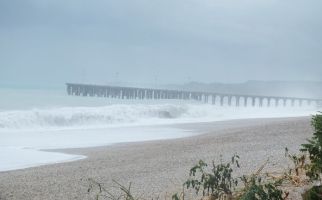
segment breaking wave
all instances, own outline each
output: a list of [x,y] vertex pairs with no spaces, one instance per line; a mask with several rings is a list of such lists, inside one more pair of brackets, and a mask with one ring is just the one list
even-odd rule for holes
[[308,115],[312,111],[302,110],[279,110],[275,108],[271,109],[257,108],[243,108],[219,107],[211,105],[189,104],[182,105],[170,104],[151,105],[139,104],[112,104],[112,105],[97,107],[73,107],[47,108],[26,110],[6,111],[0,112],[0,130],[9,130],[62,129],[97,128],[121,126],[134,125],[152,125],[177,123],[215,121],[229,119],[251,118],[258,117],[284,117]]
[[85,128],[123,125],[144,124],[149,124],[168,123],[174,120],[177,121],[181,118],[186,119],[196,118],[204,116],[205,114],[202,109],[193,109],[194,106],[182,105],[108,105],[110,106],[96,107],[66,107],[60,108],[38,109],[11,111],[6,111],[0,112],[0,129],[26,129],[69,128],[78,127]]

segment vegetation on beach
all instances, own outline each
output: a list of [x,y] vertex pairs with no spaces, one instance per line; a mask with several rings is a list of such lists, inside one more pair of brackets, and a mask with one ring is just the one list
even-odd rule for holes
[[[194,166],[190,170],[188,179],[183,184],[183,192],[172,195],[172,200],[183,200],[187,199],[187,190],[193,191],[196,195],[194,199],[200,198],[204,200],[283,200],[288,198],[289,193],[285,188],[285,186],[301,187],[309,184],[314,185],[303,196],[304,200],[322,200],[322,182],[321,178],[322,168],[322,113],[312,116],[312,126],[314,129],[313,137],[309,139],[307,144],[302,144],[301,155],[291,154],[287,148],[285,150],[285,155],[293,164],[288,170],[278,173],[264,173],[262,172],[268,161],[261,166],[256,172],[250,175],[245,175],[238,177],[234,177],[234,170],[240,169],[239,159],[239,155],[234,155],[230,161],[225,163],[221,159],[218,165],[213,161],[210,165],[201,160]],[[120,192],[118,195],[113,194],[106,190],[103,185],[89,178],[90,184],[88,192],[93,193],[96,200],[102,199],[119,200],[143,200],[139,197],[135,197],[131,192],[131,183],[128,188],[114,181]]]
[[195,190],[196,194],[198,194],[201,188],[203,196],[207,195],[208,196],[212,196],[217,199],[222,196],[226,196],[228,197],[232,196],[234,187],[236,187],[238,183],[238,179],[233,177],[232,173],[233,171],[233,165],[239,168],[239,164],[238,161],[239,157],[238,155],[234,155],[231,160],[231,162],[225,163],[221,162],[218,166],[212,161],[212,169],[207,170],[208,164],[201,160],[199,162],[197,165],[190,169],[190,178],[184,184],[187,188],[187,189],[191,188]]
[[310,161],[311,161],[310,165],[308,165],[307,174],[307,176],[311,178],[313,180],[319,180],[321,184],[322,162],[322,114],[317,114],[319,115],[315,115],[312,119],[312,125],[314,129],[313,138],[309,139],[307,144],[302,144],[302,148],[301,151],[308,152]]
[[307,144],[303,144],[302,147],[301,151],[306,152],[308,153],[310,162],[307,166],[306,170],[307,168],[306,174],[310,179],[311,181],[315,181],[319,183],[319,185],[313,186],[310,190],[305,193],[304,198],[305,199],[309,200],[322,199],[322,182],[321,178],[322,168],[322,113],[319,114],[315,115],[312,119],[312,125],[314,129],[313,138],[309,139]]
[[[283,200],[289,195],[277,187],[283,182],[280,180],[274,180],[266,175],[261,174],[262,171],[267,163],[263,164],[256,172],[250,175],[244,175],[240,177],[234,177],[233,174],[234,169],[238,169],[240,166],[238,161],[239,157],[238,155],[234,155],[230,162],[224,163],[217,165],[212,162],[212,169],[205,168],[209,165],[200,160],[199,163],[190,170],[190,177],[184,184],[187,189],[191,188],[195,190],[196,194],[202,189],[202,199],[216,200],[214,199],[223,200],[254,200],[258,199],[263,200]],[[176,193],[174,200],[179,200],[178,195]],[[185,194],[183,192],[180,196],[184,199]]]

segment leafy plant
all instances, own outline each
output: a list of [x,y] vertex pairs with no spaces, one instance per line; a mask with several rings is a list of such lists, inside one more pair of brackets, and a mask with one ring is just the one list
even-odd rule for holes
[[[262,177],[255,175],[251,175],[253,176],[247,177],[245,176],[241,177],[242,182],[243,182],[245,187],[243,193],[240,198],[237,199],[242,200],[285,200],[288,195],[288,193],[283,193],[283,191],[277,188],[281,183],[281,181],[274,182],[270,183],[263,183]],[[285,195],[284,197],[282,196]]]
[[172,200],[180,200],[180,198],[177,192],[176,194],[172,195]]
[[232,194],[233,187],[237,186],[238,183],[237,178],[233,178],[232,174],[234,165],[239,168],[240,167],[238,161],[239,157],[238,155],[234,155],[229,163],[225,164],[221,162],[218,166],[212,161],[212,167],[210,170],[207,165],[204,161],[200,160],[199,163],[190,170],[190,178],[184,184],[188,189],[191,188],[195,189],[197,195],[201,189],[203,196],[211,196],[217,199],[225,196],[229,198]]
[[238,195],[239,196],[235,199],[242,200],[282,200],[287,198],[288,194],[287,192],[284,192],[276,187],[280,186],[283,182],[284,180],[284,176],[281,178],[276,179],[278,180],[269,181],[268,178],[270,177],[269,174],[263,175],[260,174],[269,161],[268,159],[255,173],[249,176],[244,176],[240,177],[241,181],[244,185],[243,189],[242,190]]
[[320,114],[314,115],[312,118],[312,122],[311,122],[314,129],[313,137],[312,138],[308,140],[308,144],[302,144],[303,149],[302,147],[301,151],[308,152],[311,163],[308,167],[307,176],[308,176],[313,180],[320,180],[321,183],[322,164],[322,113]]
[[322,198],[322,187],[320,186],[314,186],[304,194],[303,197],[304,200],[321,200]]

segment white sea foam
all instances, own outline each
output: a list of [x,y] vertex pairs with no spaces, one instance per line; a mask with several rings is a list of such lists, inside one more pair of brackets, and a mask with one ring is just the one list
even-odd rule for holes
[[105,128],[93,129],[63,130],[50,130],[24,131],[20,130],[7,132],[8,131],[0,131],[0,171],[5,171],[55,163],[71,161],[84,158],[86,156],[65,154],[56,152],[40,151],[43,149],[54,149],[75,148],[90,147],[115,144],[116,143],[144,141],[166,139],[185,137],[196,133],[179,129],[163,127],[144,127],[138,126],[136,127],[123,127]]
[[33,109],[27,110],[5,111],[0,112],[0,130],[30,130],[65,129],[81,129],[136,125],[147,125],[190,122],[215,121],[229,119],[251,118],[258,117],[283,117],[308,115],[312,113],[312,109],[294,108],[265,108],[221,107],[205,104],[156,104],[152,105],[136,104],[118,104],[113,105],[94,107],[73,107],[51,108]]
[[0,112],[0,129],[26,129],[49,128],[88,127],[106,126],[115,125],[134,124],[144,121],[142,120],[163,119],[176,119],[188,114],[189,115],[189,106],[161,105],[108,105],[110,106],[96,107],[66,107],[62,108],[40,109],[9,111]]

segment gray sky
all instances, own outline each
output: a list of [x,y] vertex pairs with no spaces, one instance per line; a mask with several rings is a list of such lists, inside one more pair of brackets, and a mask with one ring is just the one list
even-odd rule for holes
[[81,82],[104,83],[118,81],[136,83],[154,83],[156,78],[159,84],[168,83],[180,83],[189,81],[216,82],[242,82],[248,80],[322,80],[322,0],[316,0],[162,0],[158,1],[146,0],[54,0],[0,0],[0,84],[59,85],[68,82]]

